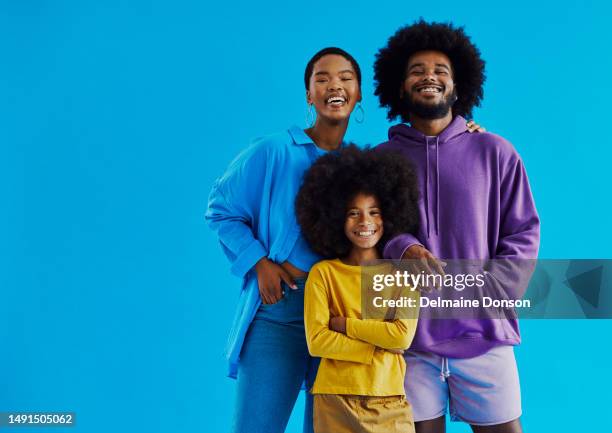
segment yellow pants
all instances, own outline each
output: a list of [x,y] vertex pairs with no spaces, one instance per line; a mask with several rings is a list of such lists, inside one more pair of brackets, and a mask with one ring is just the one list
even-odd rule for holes
[[314,433],[415,433],[411,407],[404,396],[373,397],[369,396],[324,394],[314,394]]

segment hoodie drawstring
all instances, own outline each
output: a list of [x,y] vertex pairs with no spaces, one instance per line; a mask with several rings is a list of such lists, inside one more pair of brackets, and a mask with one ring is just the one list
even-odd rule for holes
[[[425,194],[426,224],[427,238],[431,237],[431,226],[432,222],[430,220],[430,204],[431,200],[430,193],[430,172],[429,168],[430,164],[429,155],[429,141],[426,137],[426,179]],[[436,181],[434,201],[435,199],[435,223],[434,232],[437,237],[439,234],[439,217],[440,211],[439,201],[440,194],[439,177],[439,137],[435,136],[435,149],[436,154],[435,165],[435,177]]]
[[427,237],[430,238],[430,226],[429,213],[430,215],[429,208],[430,208],[429,199],[429,143],[427,137],[426,139],[426,174],[425,197],[426,221]]
[[444,357],[443,356],[441,364],[440,379],[443,382],[447,381],[446,380],[450,375],[450,371],[448,362],[448,358]]
[[440,137],[436,136],[436,198],[435,196],[436,202],[436,220],[435,233],[437,237],[439,234],[439,228],[440,210],[439,201],[440,203],[439,171],[439,138]]

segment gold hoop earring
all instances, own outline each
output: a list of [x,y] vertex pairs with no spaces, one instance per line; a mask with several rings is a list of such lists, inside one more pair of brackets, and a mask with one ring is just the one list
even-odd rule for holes
[[362,106],[361,102],[359,102],[357,106],[355,111],[359,111],[361,113],[361,117],[359,118],[355,118],[355,121],[360,124],[364,122],[365,118],[365,112]]
[[312,127],[314,123],[315,119],[315,116],[313,110],[313,104],[308,104],[308,109],[306,115],[306,123],[308,127]]

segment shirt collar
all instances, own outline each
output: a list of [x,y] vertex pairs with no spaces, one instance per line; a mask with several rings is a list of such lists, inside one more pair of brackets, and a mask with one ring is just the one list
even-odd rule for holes
[[[293,140],[293,145],[303,146],[309,144],[316,148],[321,152],[326,152],[326,151],[318,147],[310,137],[305,133],[303,129],[295,125],[290,127],[288,131]],[[340,149],[346,147],[349,143],[343,140],[340,145]]]
[[295,145],[299,145],[314,144],[312,140],[304,131],[304,130],[297,126],[291,126],[288,131],[292,138]]

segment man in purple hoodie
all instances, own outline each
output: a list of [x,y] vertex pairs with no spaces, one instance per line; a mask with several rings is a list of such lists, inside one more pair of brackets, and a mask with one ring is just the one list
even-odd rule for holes
[[[467,131],[465,117],[469,117],[474,106],[478,106],[483,96],[484,64],[479,52],[462,29],[449,24],[427,23],[422,20],[396,32],[377,55],[375,66],[376,93],[390,120],[400,118],[403,123],[389,128],[389,140],[378,148],[398,151],[414,163],[419,177],[421,226],[417,235],[403,234],[389,241],[385,248],[385,258],[422,259],[433,269],[441,271],[439,259],[536,259],[539,245],[539,220],[521,158],[507,140],[490,133],[471,134]],[[406,352],[407,370],[405,385],[408,398],[412,405],[417,433],[444,432],[446,408],[450,410],[451,419],[470,423],[474,432],[521,432],[520,387],[513,346],[521,343],[517,320],[456,318],[441,320],[421,320],[411,348]]]

